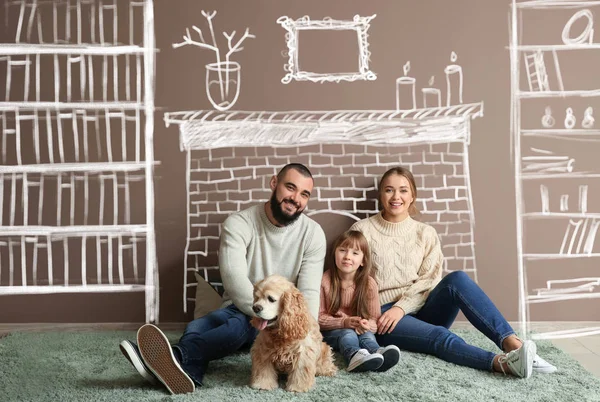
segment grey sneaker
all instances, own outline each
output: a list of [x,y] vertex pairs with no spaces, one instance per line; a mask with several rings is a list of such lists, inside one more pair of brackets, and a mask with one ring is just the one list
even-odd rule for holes
[[375,352],[382,355],[384,359],[384,363],[375,371],[381,372],[385,372],[394,366],[399,362],[400,358],[400,350],[397,346],[393,345],[389,345],[385,347],[381,347]]
[[140,354],[138,346],[134,343],[128,340],[124,340],[119,344],[120,349],[123,354],[143,378],[152,384],[157,384],[157,379],[146,365],[143,360],[142,356]]
[[168,389],[171,394],[182,394],[194,392],[195,385],[191,378],[186,374],[180,366],[174,355],[169,341],[159,328],[151,324],[141,326],[137,333],[137,340],[140,353],[146,365],[161,383]]
[[533,369],[533,361],[536,354],[536,344],[532,341],[528,340],[523,342],[522,346],[520,348],[507,353],[499,358],[500,367],[505,375],[503,364],[506,363],[512,374],[518,377],[524,378],[528,378],[531,376]]
[[557,367],[548,362],[536,354],[533,361],[533,372],[543,374],[549,374],[557,371]]
[[384,362],[384,359],[382,355],[378,353],[371,354],[365,349],[359,349],[353,356],[350,361],[347,370],[349,372],[357,372],[372,371],[376,370],[382,366]]

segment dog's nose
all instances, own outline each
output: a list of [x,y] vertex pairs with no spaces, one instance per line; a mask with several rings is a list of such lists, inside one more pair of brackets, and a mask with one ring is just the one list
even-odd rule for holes
[[253,307],[252,308],[255,313],[258,313],[262,311],[263,309],[263,307],[259,305],[253,305]]

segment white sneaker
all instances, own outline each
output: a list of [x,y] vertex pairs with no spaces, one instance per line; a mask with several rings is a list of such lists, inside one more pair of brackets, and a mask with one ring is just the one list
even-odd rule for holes
[[554,372],[557,371],[557,367],[548,362],[536,354],[533,361],[533,372],[543,374],[549,374]]
[[381,367],[384,362],[384,358],[381,354],[377,353],[370,354],[366,349],[359,349],[353,356],[350,361],[347,370],[349,372],[357,372],[372,371],[376,370]]
[[375,371],[384,372],[388,370],[397,364],[400,359],[400,350],[397,346],[393,345],[389,345],[385,347],[381,347],[375,352],[382,355],[384,359],[384,363]]
[[532,341],[528,340],[523,342],[522,346],[520,348],[507,353],[499,358],[500,367],[505,375],[503,364],[507,364],[512,374],[518,377],[525,378],[529,378],[532,373],[533,361],[536,354],[536,344]]

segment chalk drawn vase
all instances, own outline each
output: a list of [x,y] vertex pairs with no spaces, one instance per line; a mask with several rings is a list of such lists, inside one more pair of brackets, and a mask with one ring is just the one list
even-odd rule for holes
[[211,63],[206,65],[206,91],[208,98],[213,106],[220,111],[225,111],[231,108],[236,102],[239,96],[240,88],[241,67],[238,62],[225,62]]

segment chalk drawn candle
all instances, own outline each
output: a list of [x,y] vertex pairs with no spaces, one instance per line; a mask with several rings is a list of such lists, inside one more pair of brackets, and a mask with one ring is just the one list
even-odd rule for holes
[[434,76],[432,76],[429,81],[429,88],[422,88],[423,104],[423,108],[432,107],[441,107],[441,93],[440,89],[432,87],[434,82]]
[[[447,106],[459,104],[463,104],[462,94],[463,88],[463,84],[462,67],[456,64],[451,64],[446,67],[444,71],[445,71],[447,84]],[[452,52],[451,57],[451,62],[454,63],[457,61],[457,56],[455,52]]]
[[404,76],[397,78],[396,83],[396,102],[397,110],[411,110],[415,109],[416,105],[416,95],[415,91],[416,79],[412,77],[408,77],[407,75],[410,69],[410,62],[407,62],[403,67]]

